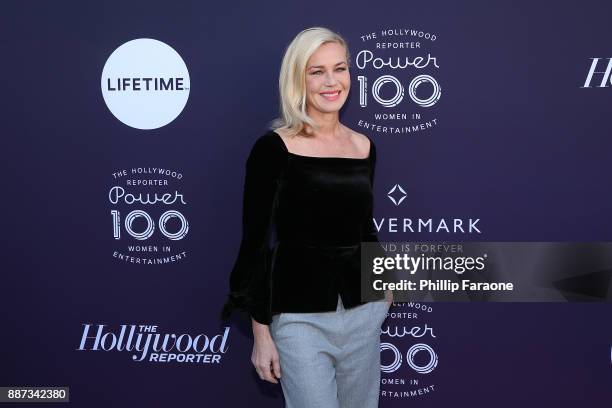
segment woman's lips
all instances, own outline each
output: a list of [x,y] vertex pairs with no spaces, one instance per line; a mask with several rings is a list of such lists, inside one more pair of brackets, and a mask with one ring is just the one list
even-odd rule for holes
[[341,91],[339,89],[338,91],[330,92],[320,93],[326,100],[330,101],[334,101],[338,99]]

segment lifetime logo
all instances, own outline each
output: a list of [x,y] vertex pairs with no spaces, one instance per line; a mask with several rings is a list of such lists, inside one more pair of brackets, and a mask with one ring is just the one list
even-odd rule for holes
[[158,40],[147,38],[141,38],[126,42],[114,50],[107,60],[102,71],[100,84],[103,98],[110,112],[121,122],[136,129],[149,130],[163,127],[177,118],[186,105],[190,90],[190,76],[184,60],[172,47]]
[[[586,80],[584,84],[581,88],[590,88],[591,84],[594,74],[603,74],[603,76],[599,86],[597,87],[608,87],[612,82],[611,78],[612,68],[612,58],[590,58],[593,60],[587,76]],[[599,59],[603,60],[607,59],[608,61],[605,71],[596,71],[599,64]],[[606,63],[602,61],[602,66]]]
[[107,91],[149,91],[154,90],[156,91],[177,90],[181,91],[186,89],[184,85],[185,79],[183,78],[147,78],[117,78],[115,79],[107,78]]

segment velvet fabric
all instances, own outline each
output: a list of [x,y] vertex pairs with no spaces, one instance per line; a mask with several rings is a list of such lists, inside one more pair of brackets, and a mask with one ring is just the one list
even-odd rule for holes
[[362,304],[360,293],[360,242],[379,242],[373,223],[373,186],[376,157],[376,147],[371,138],[368,158],[318,157],[290,153],[281,137],[271,130],[256,140],[247,159],[243,201],[242,238],[237,258],[230,276],[230,292],[221,314],[221,319],[227,319],[234,310],[240,310],[262,324],[270,324],[273,315],[284,312],[323,312],[336,310],[339,294],[346,309]]

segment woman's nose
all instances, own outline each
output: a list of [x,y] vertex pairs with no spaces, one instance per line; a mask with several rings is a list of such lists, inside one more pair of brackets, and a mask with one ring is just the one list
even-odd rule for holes
[[337,81],[333,73],[330,73],[328,72],[325,77],[325,85],[330,86],[336,85]]

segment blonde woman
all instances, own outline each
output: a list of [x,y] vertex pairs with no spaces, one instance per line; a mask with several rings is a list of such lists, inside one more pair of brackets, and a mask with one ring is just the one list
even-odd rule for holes
[[273,383],[281,382],[287,408],[342,407],[372,408],[378,406],[380,375],[380,328],[392,301],[390,292],[380,301],[362,302],[360,288],[360,242],[378,242],[372,221],[373,205],[372,189],[377,149],[371,139],[348,128],[340,122],[339,111],[347,100],[350,89],[350,56],[346,41],[339,35],[321,26],[301,31],[286,49],[279,77],[281,116],[269,131],[256,140],[247,160],[243,207],[243,235],[238,256],[230,278],[230,294],[222,314],[225,319],[236,309],[246,311],[251,318],[254,342],[251,360],[260,378]]

